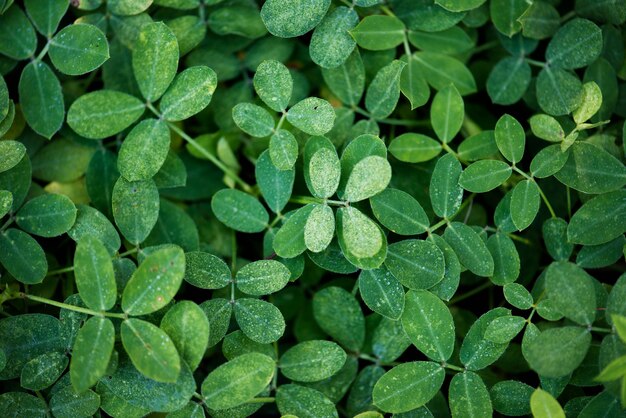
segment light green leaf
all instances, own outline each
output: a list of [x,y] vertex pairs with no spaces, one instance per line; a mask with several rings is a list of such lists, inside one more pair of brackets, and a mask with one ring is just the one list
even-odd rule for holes
[[433,362],[415,361],[401,364],[394,367],[383,375],[374,386],[373,393],[373,403],[383,411],[396,413],[409,411],[420,407],[433,398],[443,384],[445,373],[443,367]]
[[597,113],[602,104],[602,92],[599,86],[593,81],[583,83],[583,89],[582,104],[572,114],[574,121],[578,124],[584,123]]
[[530,167],[531,173],[538,178],[544,178],[555,174],[561,170],[568,160],[569,152],[562,152],[560,144],[554,144],[544,148],[535,155],[531,162]]
[[441,299],[430,292],[425,290],[411,290],[406,295],[405,309],[402,315],[402,326],[411,342],[423,353],[432,360],[445,362],[451,357],[455,343],[455,328],[451,313]]
[[108,318],[92,317],[85,322],[78,332],[72,351],[72,357],[70,365],[70,378],[72,386],[78,393],[85,391],[97,383],[106,373],[113,350],[115,339],[115,330],[112,322]]
[[185,259],[186,263],[184,280],[196,287],[204,289],[217,289],[225,287],[230,283],[231,277],[231,273],[229,268],[223,260],[216,256],[205,252],[197,251],[185,253]]
[[490,13],[493,24],[498,31],[509,38],[513,35],[521,30],[521,25],[518,20],[530,5],[524,0],[492,0],[490,3]]
[[170,146],[170,132],[165,122],[159,119],[147,119],[142,121],[133,128],[126,137],[119,150],[118,161],[118,168],[121,175],[130,182],[151,179],[159,170],[167,157]]
[[308,204],[293,213],[287,220],[279,230],[275,236],[273,244],[274,250],[278,256],[286,258],[292,258],[298,256],[307,249],[305,241],[305,228],[309,215],[316,206],[312,204]]
[[471,370],[475,371],[483,369],[498,360],[505,351],[509,345],[508,343],[495,343],[485,338],[485,332],[490,323],[496,319],[501,317],[510,316],[510,310],[502,308],[495,308],[487,312],[478,318],[471,326],[464,338],[459,355],[461,362],[465,365],[467,370]]
[[211,68],[204,66],[193,66],[179,73],[174,79],[172,83],[163,95],[159,105],[160,110],[164,119],[168,121],[179,121],[187,119],[205,109],[209,104],[217,86],[217,75]]
[[322,68],[322,75],[325,82],[332,92],[335,95],[346,105],[354,106],[359,103],[364,91],[365,85],[365,69],[358,48],[355,48],[343,64],[335,68],[331,69]]
[[497,160],[480,160],[468,166],[459,177],[459,184],[466,190],[476,193],[484,193],[493,190],[508,180],[512,172],[511,168],[507,163]]
[[326,379],[336,374],[343,367],[347,357],[345,352],[340,346],[333,342],[320,340],[313,340],[299,343],[288,350],[281,356],[278,366],[284,376],[294,381],[305,382],[314,382]]
[[377,219],[388,229],[396,234],[405,235],[416,235],[425,232],[429,227],[430,222],[424,210],[417,200],[407,193],[400,190],[388,188],[370,199],[372,210]]
[[602,50],[602,30],[592,22],[586,19],[577,18],[571,20],[561,27],[551,40],[546,50],[546,58],[549,65],[566,69],[574,69],[583,67],[592,63],[600,54]]
[[408,239],[389,245],[387,257],[385,260],[385,265],[389,270],[402,284],[410,289],[427,289],[435,285],[443,279],[445,270],[445,262],[443,252],[434,244],[425,240]]
[[519,316],[503,316],[493,320],[486,328],[484,338],[495,343],[509,343],[523,328],[526,324],[526,319]]
[[344,149],[340,159],[341,165],[341,175],[339,187],[337,192],[339,197],[343,199],[343,194],[348,180],[352,171],[357,163],[366,157],[375,155],[383,158],[387,158],[387,149],[384,142],[376,136],[371,134],[362,134],[350,141]]
[[553,262],[546,271],[545,287],[547,296],[555,309],[569,319],[582,325],[591,325],[595,318],[596,310],[596,299],[592,277],[582,269],[576,265],[565,261]]
[[254,137],[266,137],[272,134],[274,131],[275,122],[272,116],[268,111],[261,107],[250,103],[238,103],[232,110],[232,116],[235,123],[242,131]]
[[288,38],[301,36],[308,32],[317,26],[322,20],[330,6],[332,0],[268,0],[263,5],[261,12],[261,17],[269,32],[273,35],[282,38]]
[[185,269],[185,256],[181,248],[172,245],[155,251],[146,257],[133,274],[125,287],[122,297],[122,310],[131,315],[143,315],[157,311],[168,304],[176,294],[182,282]]
[[101,90],[84,94],[71,104],[67,117],[67,123],[75,132],[84,137],[92,139],[101,139],[109,137],[121,132],[135,122],[144,112],[145,104],[135,97],[125,93],[107,90]]
[[68,10],[69,3],[64,0],[54,0],[43,2],[36,0],[25,0],[24,5],[27,13],[34,25],[41,34],[49,38],[55,33],[61,20]]
[[109,46],[105,35],[98,27],[88,24],[74,24],[65,27],[56,34],[50,41],[50,46],[48,54],[53,65],[61,72],[68,75],[81,75],[92,71],[100,67],[105,61],[109,59]]
[[[26,66],[21,74],[18,87],[21,107],[23,116],[33,130],[39,134],[49,139],[61,128],[65,114],[64,101],[60,82],[48,65],[40,61],[33,61]],[[68,115],[68,124],[71,123],[69,113]]]
[[514,187],[511,199],[511,217],[514,224],[520,231],[525,229],[531,225],[539,210],[540,204],[540,193],[539,188],[535,181],[531,180],[523,180]]
[[401,316],[404,309],[405,299],[404,288],[388,269],[384,267],[370,270],[362,270],[359,276],[358,282],[360,295],[367,306],[373,311],[396,322]]
[[169,27],[162,22],[155,22],[142,25],[132,52],[132,66],[139,89],[144,97],[149,101],[153,102],[160,98],[168,88],[175,76],[178,68],[179,50],[178,43],[175,35]]
[[452,57],[439,53],[423,51],[413,54],[412,58],[416,60],[426,79],[431,86],[437,90],[445,89],[451,82],[462,96],[473,93],[477,90],[476,83],[472,74],[468,68],[460,61]]
[[58,236],[68,231],[73,225],[76,219],[77,210],[73,202],[67,196],[56,194],[44,194],[27,202],[16,215],[16,222],[25,232],[44,237],[53,237]]
[[366,108],[374,119],[383,119],[389,116],[395,109],[400,96],[400,79],[403,69],[408,64],[399,60],[395,60],[380,69],[370,84],[366,92],[365,103]]
[[55,418],[73,418],[79,416],[91,416],[98,411],[100,404],[100,396],[91,390],[88,390],[80,394],[76,394],[71,386],[66,386],[53,394],[49,404],[50,410]]
[[201,308],[193,302],[184,300],[177,303],[167,311],[160,323],[160,327],[170,337],[180,356],[186,363],[191,370],[195,370],[199,365],[206,351],[209,339],[210,330],[209,321]]
[[137,244],[143,242],[150,233],[157,221],[159,213],[160,204],[158,191],[153,180],[149,180],[133,182],[128,182],[122,177],[120,177],[113,188],[112,195],[112,211],[115,222],[123,236],[131,242]]
[[147,10],[150,5],[152,4],[152,0],[109,0],[107,4],[109,10],[113,13],[119,15],[125,16],[136,15],[142,12]]
[[137,319],[128,319],[122,322],[121,329],[121,338],[124,348],[128,354],[134,366],[143,374],[149,378],[160,382],[169,383],[176,382],[181,369],[181,363],[179,355],[174,344],[168,335],[162,330],[156,326],[148,322]]
[[441,152],[442,148],[439,143],[426,135],[415,133],[404,133],[392,139],[389,145],[389,152],[400,161],[411,163],[415,163],[428,161],[436,157]]
[[289,269],[277,260],[260,260],[248,264],[240,269],[236,275],[236,279],[237,287],[244,293],[255,296],[261,296],[276,292],[285,287],[288,282],[291,275]]
[[253,80],[254,88],[258,95],[265,104],[273,110],[279,112],[285,111],[291,99],[293,88],[293,79],[287,67],[280,62],[275,60],[264,60],[257,68]]
[[533,297],[524,286],[517,283],[509,283],[503,286],[503,291],[505,299],[513,306],[519,309],[527,310],[531,308],[533,303]]
[[344,63],[355,48],[356,44],[355,40],[351,37],[349,31],[355,27],[359,21],[358,13],[353,9],[343,6],[339,6],[325,17],[317,27],[313,33],[309,47],[309,53],[313,62],[322,68],[336,68]]
[[211,203],[211,207],[217,218],[227,226],[238,231],[251,233],[263,231],[266,227],[269,220],[269,216],[267,212],[260,202],[250,195],[240,191],[232,189],[222,189],[213,196]]
[[295,416],[304,417],[309,416],[319,418],[338,418],[338,414],[334,403],[322,393],[315,389],[294,384],[280,385],[276,392],[276,403],[279,410],[283,417],[290,418]]
[[73,240],[77,242],[84,237],[90,235],[100,240],[106,247],[110,255],[115,254],[120,247],[121,243],[120,238],[113,224],[100,212],[96,209],[86,205],[78,205],[76,220],[73,226],[67,233]]
[[271,135],[269,146],[269,154],[272,164],[278,169],[282,171],[287,171],[292,170],[298,157],[299,148],[298,143],[295,137],[291,132],[284,129],[278,129]]
[[38,356],[26,363],[22,369],[20,377],[20,385],[24,388],[36,391],[50,387],[62,374],[65,370],[69,362],[67,354],[58,352],[50,352]]
[[370,15],[361,20],[357,26],[349,32],[360,47],[369,50],[384,50],[394,48],[401,44],[405,38],[405,33],[406,29],[404,23],[399,19],[395,17],[384,15]]
[[578,108],[582,102],[582,97],[583,93],[582,84],[577,76],[560,68],[555,68],[546,66],[540,72],[536,84],[536,93],[538,104],[543,111],[553,116],[559,116],[568,114]]
[[538,388],[533,393],[530,399],[530,405],[533,416],[537,418],[565,418],[565,414],[562,408],[558,402],[550,393]]
[[347,182],[343,198],[349,202],[356,202],[367,199],[379,193],[387,187],[391,178],[391,167],[387,159],[377,156],[368,156],[357,163],[352,170]]
[[20,7],[16,5],[4,11],[0,16],[0,53],[15,60],[23,60],[28,58],[34,54],[37,46],[37,35],[31,23]]
[[462,167],[460,163],[453,154],[445,154],[437,162],[433,171],[430,183],[430,190],[429,195],[433,210],[437,216],[444,218],[453,216],[459,209],[462,203],[463,193],[463,189],[459,183],[459,180],[462,173]]
[[310,97],[296,103],[287,113],[287,120],[298,129],[310,135],[322,135],[330,131],[333,127],[336,116],[333,107],[325,100],[315,97]]
[[235,317],[239,326],[245,335],[254,341],[264,344],[275,342],[283,335],[285,328],[285,321],[283,316],[279,309],[271,303],[261,300],[249,298],[237,299],[234,306]]
[[270,155],[271,150],[262,153],[257,160],[255,168],[255,176],[264,199],[266,203],[273,212],[278,213],[282,211],[288,202],[292,192],[295,178],[295,169],[281,170],[272,163]]
[[2,161],[0,161],[0,172],[3,172],[9,170],[17,165],[22,159],[26,153],[26,147],[21,143],[16,141],[10,140],[4,140],[0,142],[0,153],[3,157]]
[[106,248],[99,239],[88,235],[80,239],[77,246],[74,258],[74,273],[77,287],[81,298],[87,307],[94,310],[103,311],[111,309],[115,304],[117,297],[117,290],[112,262],[109,254]]
[[36,240],[26,233],[17,229],[8,229],[0,234],[0,262],[11,275],[24,284],[36,284],[41,282],[44,278],[48,270],[48,265],[45,254],[43,250]]
[[337,234],[340,246],[344,255],[351,263],[360,268],[365,269],[370,269],[379,267],[383,262],[387,253],[387,245],[386,238],[379,226],[368,217],[356,208],[350,206],[339,208],[337,212]]
[[308,189],[314,196],[322,199],[331,197],[336,191],[341,177],[341,171],[340,162],[336,150],[331,141],[324,137],[315,136],[310,138],[307,142],[304,151],[304,159],[303,163],[305,168],[304,176]]
[[480,237],[471,227],[459,222],[451,222],[444,233],[444,239],[454,250],[458,257],[461,264],[475,274],[482,277],[489,277],[493,275],[494,269],[494,261],[486,245]]
[[489,393],[481,377],[476,373],[469,371],[457,374],[451,379],[448,395],[451,413],[452,417],[487,417],[493,415],[493,409]]
[[551,116],[543,114],[537,114],[532,116],[529,121],[532,132],[537,137],[552,142],[560,142],[564,140],[565,134],[563,129],[558,121]]
[[515,281],[518,277],[520,273],[520,258],[516,248],[510,237],[502,232],[498,232],[487,239],[487,247],[494,261],[494,270],[493,274],[490,278],[494,284],[502,286]]
[[440,140],[444,143],[450,142],[460,130],[463,124],[464,116],[464,104],[461,96],[452,83],[438,92],[435,96],[432,103],[430,116],[433,129]]
[[325,332],[350,351],[359,351],[364,343],[365,337],[365,319],[358,302],[350,293],[342,288],[331,286],[316,292],[313,298],[313,315],[317,323],[322,329]]
[[556,378],[568,375],[576,369],[582,362],[586,354],[591,342],[591,335],[589,331],[583,328],[574,326],[566,326],[546,329],[529,341],[523,352],[525,358],[532,369],[542,376]]
[[401,59],[407,63],[407,66],[403,69],[400,80],[400,87],[402,94],[411,102],[411,110],[426,104],[430,96],[430,89],[426,80],[417,62],[413,56],[408,57],[404,56]]
[[520,100],[525,93],[530,83],[532,75],[530,65],[521,57],[508,57],[501,60],[495,65],[490,73],[486,83],[487,91],[493,103],[497,104],[506,105],[514,104]]
[[308,216],[304,229],[304,241],[307,249],[312,252],[317,253],[325,250],[333,239],[335,230],[335,218],[332,209],[326,205],[315,205],[315,206]]
[[569,242],[587,245],[596,245],[606,243],[623,234],[626,230],[626,224],[623,214],[626,207],[626,192],[622,190],[617,191],[598,196],[585,203],[573,216],[567,230],[567,238]]
[[513,163],[518,163],[523,158],[525,143],[525,133],[523,128],[519,122],[513,117],[507,114],[505,114],[497,121],[494,133],[497,146],[504,157],[509,161]]
[[11,209],[13,201],[13,197],[11,192],[6,190],[0,190],[0,218],[4,217]]

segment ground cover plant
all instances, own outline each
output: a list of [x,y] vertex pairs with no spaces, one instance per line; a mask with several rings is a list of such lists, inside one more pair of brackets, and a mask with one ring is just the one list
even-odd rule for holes
[[489,0],[0,0],[0,416],[5,417],[314,417],[618,417],[626,416],[626,189],[625,147],[626,87],[625,36],[626,0]]

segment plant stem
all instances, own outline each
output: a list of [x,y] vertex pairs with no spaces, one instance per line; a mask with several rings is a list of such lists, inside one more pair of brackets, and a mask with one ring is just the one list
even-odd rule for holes
[[604,333],[613,333],[613,330],[608,328],[594,327],[589,327],[588,329],[591,331],[599,332]]
[[61,308],[94,316],[103,317],[107,317],[123,319],[127,319],[128,315],[124,313],[114,313],[101,311],[97,311],[77,306],[59,302],[45,298],[33,295],[29,295],[24,293],[20,293],[19,296],[23,298],[42,303]]
[[49,271],[46,276],[47,277],[53,276],[69,272],[74,271],[74,266],[71,266],[67,267],[55,270]]
[[478,286],[471,290],[450,300],[449,304],[452,305],[468,298],[492,286],[494,284],[490,281],[486,281],[486,282],[479,286]]
[[528,58],[525,58],[526,62],[532,65],[540,67],[546,67],[546,63]]
[[537,184],[538,189],[541,197],[544,202],[550,213],[552,218],[557,218],[557,216],[547,197],[544,193],[540,186]]
[[122,253],[118,254],[118,257],[121,258],[126,256],[129,255],[136,253],[139,251],[139,246],[135,247],[135,248]]
[[348,206],[348,203],[344,201],[336,200],[323,199],[307,196],[292,196],[289,200],[290,203],[308,204],[312,203],[317,204],[326,204],[330,206],[344,207]]
[[15,217],[11,215],[9,219],[0,227],[0,233],[5,231],[15,220]]
[[34,59],[36,61],[41,61],[48,51],[51,43],[51,39],[47,39],[47,41],[43,48],[40,52]]
[[458,366],[453,365],[451,364],[445,363],[444,362],[443,367],[453,370],[461,372],[465,372],[465,369]]

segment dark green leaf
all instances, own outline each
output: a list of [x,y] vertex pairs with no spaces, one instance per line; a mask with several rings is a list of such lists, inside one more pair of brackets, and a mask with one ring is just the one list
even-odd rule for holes
[[98,411],[100,404],[100,396],[93,391],[89,390],[79,394],[75,393],[71,386],[67,386],[52,395],[50,402],[50,409],[54,417],[59,418],[73,418],[79,416],[91,416]]
[[276,393],[276,403],[280,412],[284,417],[305,416],[308,414],[317,418],[337,418],[338,414],[335,406],[332,401],[319,391],[314,389],[294,384],[286,384],[279,387]]
[[370,199],[372,210],[377,219],[387,228],[394,233],[402,235],[415,235],[425,232],[429,227],[430,222],[424,210],[417,200],[407,193],[400,190],[388,188]]
[[0,397],[0,413],[2,416],[16,418],[22,416],[26,416],[34,418],[43,418],[48,416],[48,408],[45,401],[33,395],[28,394],[24,392],[5,392]]
[[513,223],[520,231],[525,229],[531,225],[538,213],[540,205],[540,190],[536,182],[532,180],[523,180],[514,187],[511,199],[511,218]]
[[[39,134],[47,138],[51,138],[61,127],[65,116],[64,101],[60,82],[48,65],[40,61],[33,61],[26,66],[22,72],[18,87],[21,107],[24,117],[32,129]],[[74,122],[74,118],[70,123],[70,116],[68,113],[68,124]]]
[[466,190],[476,193],[484,193],[492,190],[504,183],[510,176],[512,171],[510,166],[504,162],[496,160],[482,160],[473,163],[464,170],[459,179],[459,184]]
[[568,160],[569,152],[562,152],[560,144],[555,144],[546,147],[539,151],[532,160],[530,166],[531,173],[538,178],[544,178],[555,174],[561,170]]
[[271,303],[261,300],[249,298],[243,298],[236,301],[234,305],[234,311],[237,322],[245,335],[254,341],[264,344],[275,342],[282,336],[285,330],[285,321],[283,316],[279,309]]
[[109,254],[106,248],[99,239],[91,235],[87,235],[79,240],[74,257],[74,271],[76,283],[80,296],[86,306],[94,310],[105,311],[111,309],[115,304],[117,297],[117,290],[112,262]]
[[108,251],[109,255],[115,254],[120,247],[121,243],[120,238],[113,224],[98,210],[86,205],[77,205],[77,214],[75,223],[67,233],[76,242],[80,241],[83,237],[92,236],[98,239],[105,246]]
[[493,275],[494,269],[494,261],[486,245],[477,233],[470,227],[459,222],[453,222],[448,225],[444,234],[444,238],[449,245],[453,248],[459,259],[462,265],[478,276],[489,277]]
[[288,38],[300,36],[308,32],[317,26],[322,20],[331,4],[331,0],[315,0],[311,1],[299,0],[268,0],[264,4],[261,10],[261,17],[268,30],[272,35],[283,38]]
[[438,91],[433,100],[431,107],[431,112],[430,116],[433,129],[442,143],[448,143],[455,137],[462,127],[464,118],[464,104],[463,99],[454,85],[451,84]]
[[523,128],[519,122],[513,117],[507,114],[505,114],[497,121],[494,133],[497,146],[504,157],[509,161],[513,163],[518,163],[523,157],[525,145],[525,133]]
[[287,285],[291,274],[289,270],[281,262],[274,260],[259,260],[246,265],[239,270],[236,275],[236,279],[237,287],[244,293],[255,296],[260,296],[275,293]]
[[222,222],[229,227],[242,232],[259,232],[265,229],[269,220],[269,216],[267,212],[260,202],[244,192],[232,189],[222,189],[213,196],[211,203],[211,207],[217,218]]
[[513,104],[519,101],[527,90],[531,80],[531,69],[529,64],[521,57],[507,57],[498,62],[490,73],[486,85],[489,96],[493,102],[497,104],[508,105]]
[[307,249],[305,239],[305,228],[310,214],[316,206],[312,204],[308,204],[294,212],[287,220],[276,234],[273,245],[275,251],[278,256],[288,258],[296,257],[302,253]]
[[496,343],[484,337],[489,324],[496,319],[510,315],[510,310],[502,308],[496,308],[486,312],[472,324],[463,341],[460,351],[460,359],[467,369],[475,371],[483,369],[498,360],[508,347],[508,343]]
[[354,297],[350,293],[343,289],[338,287],[328,287],[317,292],[313,299],[313,313],[316,321],[325,332],[348,349],[354,351],[359,351],[364,343],[365,333],[365,319],[358,303]]
[[453,84],[461,95],[466,95],[476,91],[476,83],[472,74],[464,64],[456,59],[439,53],[431,52],[418,52],[413,55],[429,84],[438,91],[446,87],[451,83]]
[[526,324],[526,319],[519,316],[503,316],[493,320],[487,327],[484,335],[485,339],[489,340],[495,343],[509,343],[523,328]]
[[504,35],[510,37],[521,30],[521,25],[518,20],[529,6],[527,2],[523,0],[493,0],[490,4],[490,13],[493,24],[498,31]]
[[592,22],[585,19],[576,18],[566,23],[554,36],[548,45],[546,52],[546,59],[550,65],[567,69],[573,69],[583,67],[593,62],[599,55],[602,49],[602,31]]
[[343,64],[335,68],[331,69],[322,68],[322,75],[326,83],[334,95],[336,95],[344,104],[353,106],[358,104],[363,94],[365,86],[365,71],[359,50],[356,47]]
[[24,284],[36,284],[42,282],[48,270],[48,265],[45,254],[38,242],[29,235],[22,231],[17,229],[8,229],[0,234],[0,262],[11,275]]
[[395,109],[400,96],[400,78],[403,68],[408,64],[399,60],[395,60],[390,63],[379,70],[367,89],[365,101],[366,108],[374,119],[383,119],[389,116]]
[[246,133],[255,137],[266,137],[270,135],[274,132],[274,120],[270,113],[262,107],[249,103],[238,103],[232,110],[233,119],[238,127]]
[[57,33],[50,41],[49,56],[54,66],[61,72],[68,75],[81,75],[93,71],[102,65],[109,57],[109,46],[105,35],[98,27],[88,24],[76,24],[67,26]]
[[402,284],[410,289],[427,289],[432,287],[443,279],[445,271],[445,262],[443,252],[435,244],[423,240],[409,239],[389,245],[387,257],[385,261],[385,265],[389,270]]
[[112,193],[112,211],[115,222],[123,236],[134,244],[138,244],[144,241],[150,233],[157,221],[159,213],[160,204],[158,191],[153,180],[149,180],[133,182],[128,182],[124,178],[120,177],[115,184]]
[[372,15],[364,18],[350,33],[360,47],[369,50],[384,50],[394,48],[401,44],[405,38],[405,26],[401,20],[395,17],[383,15]]
[[24,3],[26,11],[34,25],[41,34],[49,38],[55,33],[62,18],[68,10],[69,3],[63,0],[55,0],[43,2],[35,0],[26,0]]
[[582,98],[582,84],[576,75],[559,68],[554,68],[545,66],[540,72],[536,83],[536,93],[538,103],[542,110],[553,116],[565,115],[575,110],[581,104]]
[[27,202],[17,214],[16,219],[19,226],[24,230],[32,234],[44,237],[53,237],[58,236],[68,231],[73,225],[76,219],[77,209],[71,200],[67,196],[56,194],[44,194]]
[[494,271],[491,280],[494,284],[503,285],[514,282],[518,277],[520,273],[520,257],[516,248],[511,238],[502,232],[498,232],[487,239],[487,247],[494,261]]
[[32,25],[20,7],[16,5],[4,11],[0,16],[0,53],[16,60],[22,60],[28,58],[34,54],[37,46],[37,35]]
[[448,395],[452,417],[461,417],[465,416],[476,417],[483,417],[492,416],[493,410],[489,393],[481,377],[477,374],[470,371],[456,374],[451,381]]
[[208,344],[210,329],[209,322],[203,311],[194,303],[190,301],[180,301],[168,310],[161,321],[160,328],[170,337],[180,356],[192,370],[196,369],[204,356]]
[[559,377],[566,376],[578,367],[582,362],[586,354],[591,342],[591,336],[590,332],[583,328],[571,326],[555,328],[547,329],[531,340],[524,351],[524,356],[532,369],[542,376],[551,377]]
[[593,279],[582,269],[574,264],[564,261],[552,263],[546,271],[546,280],[545,282],[546,294],[555,309],[569,319],[582,325],[591,325],[595,318],[596,308],[596,299],[594,289]]
[[361,271],[358,281],[360,295],[367,306],[373,311],[383,316],[391,319],[395,321],[400,318],[404,309],[405,299],[404,288],[392,274],[384,267],[377,269]]
[[462,167],[460,163],[453,154],[446,154],[438,160],[433,171],[430,183],[430,191],[429,195],[434,213],[441,217],[451,217],[457,212],[461,205],[463,196],[463,188],[459,185],[459,180],[462,173]]
[[22,387],[35,391],[41,390],[50,387],[61,375],[65,370],[69,362],[69,360],[65,353],[51,352],[39,356],[26,363],[22,369],[20,377],[20,383]]
[[504,295],[507,301],[516,308],[525,310],[532,308],[533,300],[532,296],[525,287],[517,283],[508,283],[503,288]]
[[113,324],[108,318],[91,317],[79,330],[72,351],[72,358],[70,366],[70,375],[72,387],[79,393],[83,392],[97,383],[99,379],[105,375],[113,350],[115,339],[115,332]]
[[313,382],[323,380],[337,373],[343,366],[346,361],[347,356],[343,349],[335,343],[328,341],[314,340],[300,343],[286,351],[281,357],[278,366],[283,374],[288,378],[295,381],[304,382]]

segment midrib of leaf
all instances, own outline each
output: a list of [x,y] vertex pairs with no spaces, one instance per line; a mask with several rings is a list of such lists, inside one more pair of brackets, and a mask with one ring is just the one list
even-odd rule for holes
[[559,60],[564,56],[577,49],[580,49],[581,45],[594,37],[596,37],[599,33],[594,32],[588,36],[584,38],[578,38],[576,42],[572,44],[565,48],[559,48],[559,52],[548,61],[548,63],[552,63]]
[[[96,328],[97,332],[94,337],[92,341],[90,341],[92,347],[96,347],[101,348],[102,344],[100,341],[105,322],[110,320],[103,318],[98,321],[98,327]],[[86,364],[83,370],[91,371],[94,367],[94,364],[99,360],[93,353],[97,350],[93,349],[90,350],[90,354],[85,357]]]
[[464,397],[468,402],[465,404],[469,407],[465,410],[468,414],[468,418],[482,418],[476,415],[475,406],[472,401],[473,397],[471,396],[471,392],[469,389],[467,375],[466,373],[462,373],[461,376],[464,393]]
[[237,378],[233,379],[229,379],[227,383],[221,386],[210,394],[204,396],[205,402],[214,398],[219,395],[225,391],[229,390],[238,386],[242,382],[249,379],[252,376],[259,374],[259,370],[254,370],[254,371],[244,374]]
[[605,222],[605,220],[613,217],[618,214],[621,214],[626,208],[626,199],[623,199],[623,203],[615,208],[611,211],[604,213],[603,217],[596,217],[589,219],[585,219],[585,223],[581,223],[585,226],[577,229],[584,234],[586,234],[591,230],[598,228],[598,226]]
[[396,72],[392,79],[387,85],[383,92],[383,94],[379,100],[377,100],[376,105],[369,111],[375,119],[378,119],[377,116],[378,113],[383,104],[391,97],[391,92],[394,88],[398,84],[402,69]]
[[170,104],[165,112],[162,113],[165,118],[172,109],[176,110],[176,109],[181,103],[190,99],[191,98],[195,99],[195,97],[199,96],[203,89],[208,88],[211,84],[209,79],[205,79],[200,85],[196,85],[185,94],[178,99]]
[[157,351],[153,350],[152,345],[143,339],[142,337],[135,327],[126,320],[126,326],[128,326],[133,334],[137,339],[143,347],[143,355],[151,358],[159,364],[164,370],[168,369],[169,362],[161,357]]
[[385,288],[383,287],[379,281],[372,277],[371,282],[372,282],[377,286],[384,299],[384,301],[387,306],[391,311],[395,311],[395,304],[393,304],[389,298]]
[[97,52],[90,48],[79,48],[68,45],[63,44],[54,42],[54,37],[50,42],[50,44],[56,47],[70,51],[75,52],[81,52],[86,55],[90,55],[94,57],[101,58],[101,57],[108,58],[108,54],[104,54],[99,52]]
[[522,56],[516,60],[515,65],[511,72],[508,73],[504,83],[499,88],[496,95],[494,95],[494,101],[498,101],[504,92],[508,87],[511,83],[524,62]]
[[388,396],[381,398],[377,400],[379,404],[388,400],[395,397],[403,397],[405,393],[412,389],[414,387],[420,384],[424,381],[429,379],[437,374],[442,369],[438,368],[426,375],[419,379],[414,380],[413,382],[401,389],[397,391],[392,391]]
[[454,84],[465,88],[469,90],[473,90],[473,87],[460,81],[460,79],[454,79],[450,73],[443,71],[436,67],[432,66],[424,60],[420,58],[416,53],[414,56],[416,60],[418,60],[420,64],[434,72],[438,74],[444,78],[450,80]]
[[119,108],[107,111],[101,112],[90,113],[84,112],[82,116],[77,116],[73,118],[75,122],[82,122],[86,121],[91,124],[94,120],[99,120],[111,116],[116,116],[121,115],[132,112],[136,110],[142,109],[146,106],[140,102],[135,106]]
[[417,309],[422,319],[422,324],[425,324],[426,331],[430,340],[430,341],[437,351],[440,356],[440,358],[436,360],[445,361],[445,356],[444,351],[441,345],[441,341],[438,337],[439,333],[434,330],[432,326],[432,322],[429,320],[430,315],[424,311],[420,303],[416,303]]
[[[489,171],[483,174],[473,175],[470,181],[468,181],[472,184],[478,183],[482,183],[482,181],[480,180],[495,178],[499,177],[502,174],[509,171],[510,167],[507,166],[506,168],[504,167],[501,168],[493,171]],[[488,160],[484,160],[482,161],[486,161]]]
[[356,103],[354,99],[354,93],[352,85],[352,83],[350,75],[347,70],[345,63],[341,67],[342,75],[344,76],[344,80],[348,91],[349,100],[350,100],[349,104],[353,106],[357,104]]
[[97,265],[97,261],[94,255],[94,251],[89,251],[89,259],[91,262],[95,276],[93,282],[96,288],[97,293],[99,302],[99,308],[104,310],[106,305],[105,304],[105,299],[103,293],[103,282],[101,272]]
[[422,265],[414,262],[411,258],[407,258],[393,251],[388,251],[388,255],[407,263],[407,264],[431,275],[436,276],[437,276],[436,272],[430,269],[429,269]]
[[584,309],[585,307],[577,296],[576,288],[572,284],[572,278],[568,277],[566,280],[562,280],[558,279],[559,286],[560,288],[559,292],[561,297],[567,300],[569,304],[573,305],[578,313],[584,313],[585,325],[590,325],[592,321],[589,317],[588,312]]
[[[46,103],[46,97],[44,93],[43,88],[42,81],[39,73],[40,69],[39,65],[45,65],[36,61],[32,63],[34,71],[33,73],[37,83],[37,92],[39,96],[40,103],[45,105],[45,107],[48,107]],[[38,117],[41,118],[45,126],[48,126],[50,123],[49,114],[50,112],[44,111],[46,112],[38,112]]]
[[556,81],[551,70],[549,66],[546,66],[544,70],[545,70],[551,84],[553,88],[557,95],[562,107],[566,108],[570,108],[568,104],[565,100],[560,89],[558,87],[556,83]]
[[444,122],[444,130],[442,136],[443,136],[442,141],[447,142],[446,140],[448,136],[450,127],[449,124],[450,115],[451,109],[451,97],[452,99],[451,91],[446,91],[445,115]]

